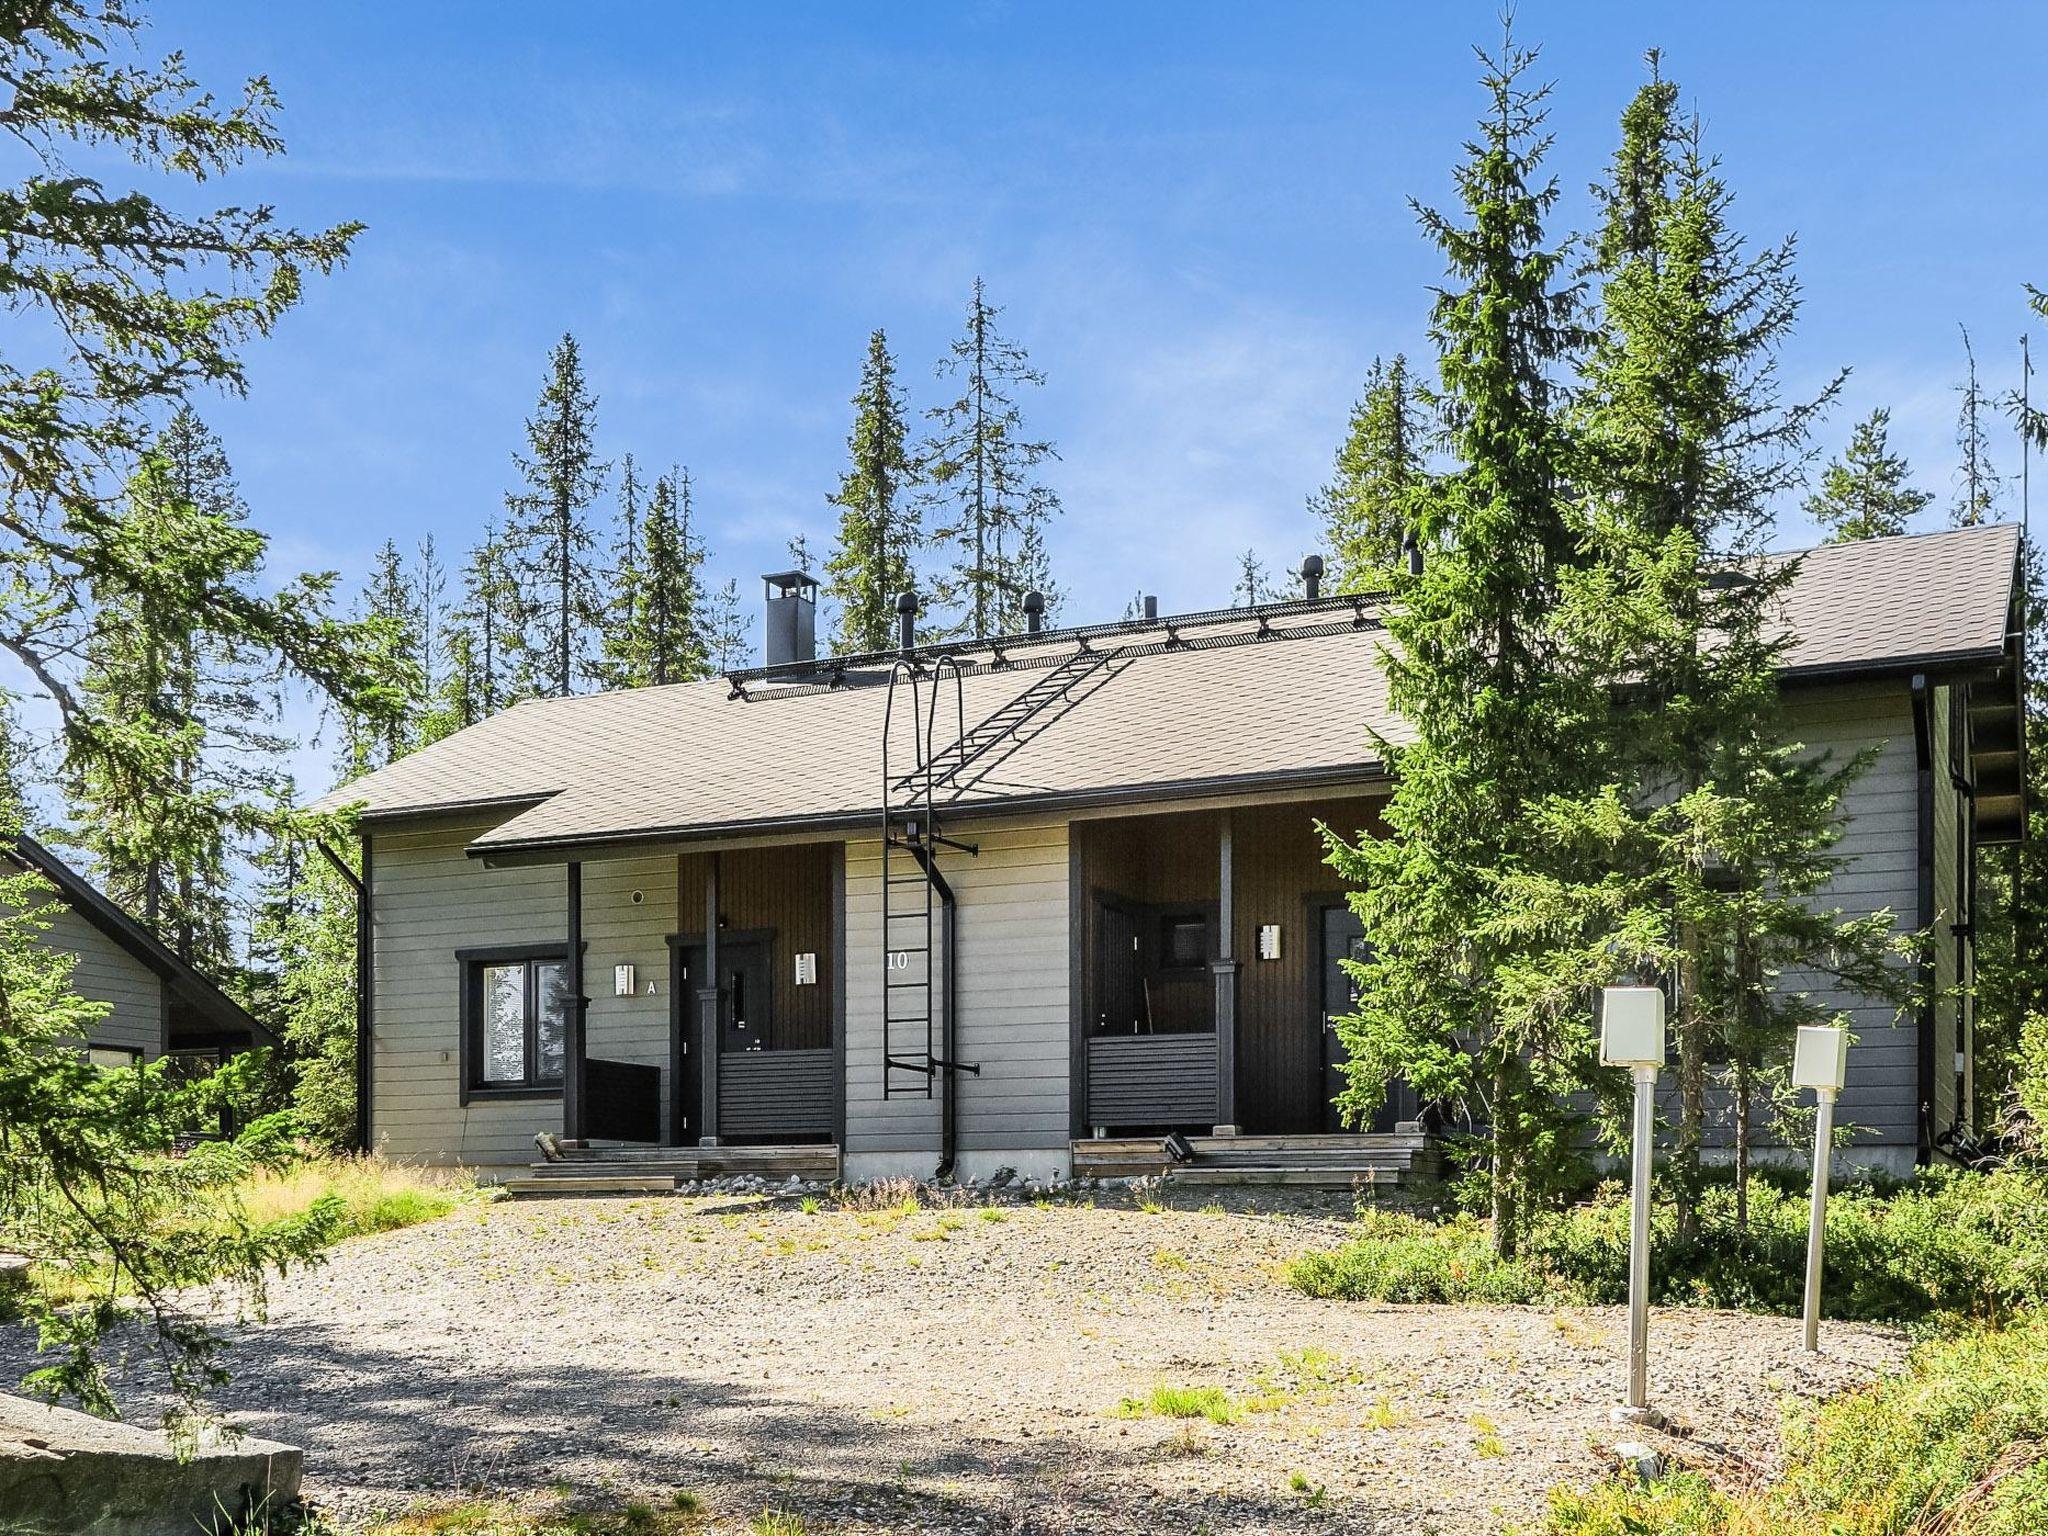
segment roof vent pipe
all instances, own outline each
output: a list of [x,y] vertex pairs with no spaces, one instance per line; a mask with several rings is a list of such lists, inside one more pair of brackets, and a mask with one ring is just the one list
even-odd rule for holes
[[911,589],[906,589],[897,595],[895,606],[898,617],[898,638],[900,650],[907,653],[913,650],[916,644],[915,621],[920,605],[917,593]]
[[1159,609],[1159,601],[1157,595],[1144,595],[1142,608],[1144,621],[1148,623],[1157,622]]
[[1320,587],[1324,572],[1324,561],[1319,555],[1311,554],[1303,559],[1299,570],[1305,597],[1309,600],[1314,600],[1320,597]]
[[1042,592],[1034,589],[1027,592],[1023,599],[1023,609],[1026,619],[1027,633],[1038,634],[1042,632],[1044,619],[1045,598]]
[[1423,568],[1423,552],[1414,528],[1410,527],[1403,532],[1401,549],[1406,558],[1407,569],[1411,575],[1421,575]]

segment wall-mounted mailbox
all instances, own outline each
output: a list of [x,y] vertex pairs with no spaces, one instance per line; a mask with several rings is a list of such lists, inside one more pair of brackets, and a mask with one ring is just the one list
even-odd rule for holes
[[1267,924],[1259,926],[1257,938],[1257,953],[1260,960],[1275,961],[1280,959],[1282,954],[1281,927],[1277,924]]
[[794,956],[794,981],[796,986],[810,986],[817,984],[817,957],[815,952],[800,952]]
[[636,992],[635,969],[633,964],[627,963],[615,966],[615,996],[632,997]]

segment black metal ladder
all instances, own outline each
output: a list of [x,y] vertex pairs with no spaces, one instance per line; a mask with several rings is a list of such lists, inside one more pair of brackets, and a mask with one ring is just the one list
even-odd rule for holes
[[900,796],[964,789],[963,775],[992,751],[1016,737],[1031,720],[1056,702],[1068,699],[1076,685],[1108,665],[1118,652],[1083,647],[1046,671],[1040,678],[969,730],[958,731],[951,745],[928,754],[928,759],[896,782],[894,792]]
[[[979,1066],[953,1060],[957,966],[954,951],[956,898],[938,862],[942,848],[975,855],[977,847],[945,836],[939,825],[935,741],[946,682],[951,681],[956,723],[948,753],[956,752],[965,733],[961,668],[948,656],[929,663],[906,655],[892,666],[883,727],[882,938],[883,1097],[932,1097],[937,1084],[959,1071],[979,1075]],[[899,689],[909,696],[913,766],[900,773],[892,760]],[[954,1094],[945,1093],[945,1110],[949,1123],[954,1113]]]

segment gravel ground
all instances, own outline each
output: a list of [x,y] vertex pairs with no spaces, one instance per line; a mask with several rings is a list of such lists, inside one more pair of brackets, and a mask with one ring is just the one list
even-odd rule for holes
[[[1598,1476],[1620,1434],[1607,1421],[1618,1394],[1626,1319],[1610,1309],[1403,1308],[1306,1300],[1277,1275],[1288,1256],[1342,1236],[1330,1205],[1274,1200],[1202,1208],[1187,1194],[1156,1214],[1113,1203],[924,1211],[803,1210],[753,1199],[561,1200],[476,1207],[436,1223],[343,1245],[325,1265],[275,1284],[266,1321],[232,1325],[225,1409],[246,1430],[306,1446],[309,1490],[345,1527],[460,1489],[659,1498],[678,1488],[700,1495],[716,1529],[736,1529],[769,1504],[803,1513],[813,1531],[1493,1533],[1536,1515],[1547,1486]],[[1653,1397],[1675,1415],[1674,1436],[1645,1436],[1688,1461],[1768,1468],[1786,1399],[1834,1391],[1895,1365],[1906,1345],[1894,1330],[1834,1324],[1819,1361],[1801,1358],[1794,1321],[1682,1310],[1653,1319]],[[1160,1385],[1221,1388],[1240,1410],[1229,1424],[1118,1411]]]

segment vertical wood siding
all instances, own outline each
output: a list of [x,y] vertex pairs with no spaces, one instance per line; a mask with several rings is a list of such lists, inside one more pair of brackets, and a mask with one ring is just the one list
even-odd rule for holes
[[[771,930],[775,935],[770,959],[772,1004],[771,1049],[829,1049],[832,1043],[833,951],[834,926],[832,864],[837,849],[834,843],[732,849],[719,855],[721,915],[733,930]],[[703,903],[708,853],[688,853],[680,858],[678,931],[691,935],[704,932]],[[805,951],[817,955],[817,984],[799,987],[794,981],[794,956]]]
[[[982,1064],[982,1076],[959,1078],[961,1151],[1065,1149],[1069,1123],[1069,1026],[1068,829],[1064,823],[975,825],[958,834],[981,847],[978,857],[946,854],[943,867],[959,898],[959,1051],[963,1061]],[[849,842],[846,853],[847,959],[846,1154],[928,1153],[935,1163],[939,1147],[939,1098],[882,1097],[881,849],[877,839]]]

